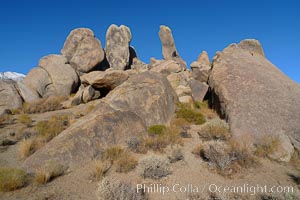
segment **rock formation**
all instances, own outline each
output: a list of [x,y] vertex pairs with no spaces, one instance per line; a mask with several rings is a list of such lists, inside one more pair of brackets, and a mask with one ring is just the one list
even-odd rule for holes
[[0,116],[10,109],[15,109],[21,107],[23,102],[22,99],[18,93],[18,92],[14,85],[14,81],[4,81],[0,80]]
[[106,72],[101,71],[97,71],[91,72],[80,77],[82,84],[87,85],[91,85],[95,88],[99,89],[104,88],[106,88],[110,90],[114,89],[116,87],[121,84],[128,79],[129,76],[128,75],[126,71],[120,70],[113,70],[111,71],[104,71]]
[[77,89],[79,80],[77,74],[73,68],[69,65],[67,60],[64,56],[60,55],[49,55],[40,59],[38,68],[33,68],[24,79],[24,84],[38,95],[41,97],[47,97],[53,95],[68,96]]
[[202,82],[206,83],[210,74],[211,68],[211,63],[210,63],[208,55],[206,51],[203,51],[199,56],[197,61],[195,61],[190,65],[192,70],[192,74],[193,78],[201,82]]
[[95,37],[93,31],[89,29],[85,28],[80,28],[72,30],[66,40],[63,48],[60,53],[66,57],[68,61],[76,71],[84,73],[88,72],[92,70],[99,64],[104,60],[104,52],[102,48],[101,42]]
[[128,68],[129,68],[129,61],[130,55],[129,48],[129,44],[132,38],[130,30],[127,26],[122,25],[119,27],[113,24],[108,29],[106,35],[106,45],[105,50],[107,59],[111,68],[118,70],[124,70]]
[[93,112],[84,117],[64,131],[57,137],[52,140],[43,148],[31,156],[25,161],[24,166],[30,170],[40,167],[48,160],[54,160],[66,166],[72,167],[79,166],[93,159],[101,149],[113,144],[124,144],[126,140],[129,136],[139,138],[143,136],[147,133],[147,127],[156,124],[168,124],[175,111],[175,105],[177,101],[176,95],[166,78],[155,72],[145,72],[131,77],[123,84],[116,88],[100,102]]
[[[213,61],[213,68],[209,80],[209,84],[213,92],[213,103],[223,116],[228,120],[231,131],[235,137],[240,137],[251,136],[253,141],[258,140],[265,135],[277,136],[282,140],[283,137],[286,142],[291,142],[299,151],[300,147],[300,103],[299,99],[300,93],[300,89],[299,85],[292,81],[264,57],[262,48],[259,42],[255,40],[246,40],[237,45],[234,43],[216,55]],[[290,159],[293,149],[281,149],[281,155],[276,159],[286,161]]]
[[160,27],[159,36],[161,41],[162,47],[162,52],[164,60],[172,60],[176,61],[177,64],[181,66],[179,67],[186,69],[186,62],[183,61],[177,51],[172,33],[171,29],[169,27],[162,25]]

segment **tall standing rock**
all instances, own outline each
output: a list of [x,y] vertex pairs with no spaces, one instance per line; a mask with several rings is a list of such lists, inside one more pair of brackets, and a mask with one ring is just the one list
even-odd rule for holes
[[[254,40],[246,40],[237,45],[235,44],[231,45],[215,56],[213,63],[213,68],[209,80],[209,84],[213,92],[213,102],[215,106],[219,107],[220,112],[227,118],[232,132],[235,137],[245,137],[250,136],[254,143],[265,135],[268,136],[275,136],[288,141],[282,141],[282,143],[292,143],[299,151],[300,147],[300,86],[290,79],[264,57],[262,53],[262,48],[259,42]],[[294,148],[285,144],[285,148],[280,149],[280,155],[276,157],[278,160],[289,161]]]
[[94,68],[104,60],[104,52],[101,43],[94,35],[93,31],[89,29],[85,28],[80,28],[72,30],[66,40],[63,48],[61,52],[68,60],[74,69],[79,72],[85,73],[90,71]]
[[163,58],[166,60],[173,60],[177,62],[181,67],[186,69],[186,64],[181,58],[178,52],[177,51],[172,33],[171,29],[168,27],[164,25],[161,25],[160,28],[159,35],[161,42],[162,46],[162,50]]
[[119,27],[113,24],[108,28],[106,35],[106,49],[105,47],[106,55],[107,59],[111,68],[118,70],[124,70],[129,67],[129,61],[130,55],[129,48],[129,44],[132,38],[130,29],[126,26],[122,25]]
[[179,57],[179,55],[176,49],[175,43],[174,40],[171,29],[169,27],[162,25],[160,27],[159,35],[162,45],[162,50],[163,58],[166,60],[170,60],[174,58],[175,57]]

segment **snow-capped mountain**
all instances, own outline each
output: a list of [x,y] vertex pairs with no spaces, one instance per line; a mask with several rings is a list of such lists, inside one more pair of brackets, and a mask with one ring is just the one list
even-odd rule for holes
[[0,80],[9,80],[20,81],[24,79],[25,75],[20,73],[12,72],[0,72]]

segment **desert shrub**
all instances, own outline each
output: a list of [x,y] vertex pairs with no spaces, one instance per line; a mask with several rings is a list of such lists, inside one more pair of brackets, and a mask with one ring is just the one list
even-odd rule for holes
[[26,184],[28,180],[28,176],[26,172],[22,170],[13,168],[0,168],[0,191],[4,192],[8,191],[12,191],[22,187]]
[[187,104],[182,103],[178,105],[176,112],[176,116],[177,118],[181,118],[185,120],[190,123],[193,123],[199,125],[205,123],[205,118],[198,110],[194,109],[188,104]]
[[143,153],[143,154],[147,152],[147,150],[144,144],[144,139],[142,139],[134,137],[131,137],[126,140],[127,146],[127,148],[131,151],[135,152],[136,153]]
[[197,146],[193,149],[192,153],[198,155],[206,161],[222,175],[230,175],[239,171],[243,168],[249,168],[254,166],[258,163],[248,143],[242,141],[230,140],[229,143],[225,143],[222,141],[218,141],[213,140],[213,141],[206,142],[202,144]]
[[180,147],[177,145],[173,146],[172,146],[168,149],[167,154],[168,158],[171,164],[172,163],[185,159],[184,158],[184,156],[182,152]]
[[115,166],[116,164],[116,171],[119,172],[124,172],[126,173],[132,170],[137,166],[138,162],[131,154],[125,151],[116,161]]
[[231,135],[229,129],[229,125],[224,121],[218,118],[216,118],[202,125],[199,131],[198,130],[198,134],[202,139],[207,140],[226,140],[230,139]]
[[230,153],[229,154],[230,151],[228,147],[225,143],[217,141],[212,141],[210,142],[204,143],[202,146],[201,155],[203,158],[205,160],[209,162],[209,164],[215,167],[221,172],[225,171],[230,165],[234,159]]
[[280,144],[280,140],[279,137],[273,136],[263,136],[259,141],[259,142],[255,144],[256,149],[255,151],[255,155],[259,157],[269,157],[270,159],[269,155],[273,154],[278,148]]
[[147,200],[148,198],[144,192],[137,192],[135,187],[133,187],[130,185],[126,183],[121,182],[118,180],[105,178],[98,184],[97,195],[98,199],[101,200],[105,199],[106,200]]
[[182,144],[182,140],[180,136],[180,132],[179,129],[171,127],[168,127],[164,129],[161,134],[148,137],[143,140],[143,144],[146,149],[151,149],[155,151],[161,151],[166,147],[171,144]]
[[98,160],[94,160],[92,164],[93,166],[93,176],[94,176],[96,180],[101,180],[109,170],[111,166],[111,163],[106,161]]
[[170,174],[171,174],[170,167],[170,163],[168,159],[152,155],[150,156],[148,156],[140,160],[138,167],[139,167],[139,173],[143,178],[158,179],[165,177]]
[[122,147],[118,146],[111,146],[113,147],[106,148],[104,151],[103,160],[108,160],[112,162],[116,161],[117,159],[121,157],[121,156],[125,151]]
[[59,96],[49,96],[51,97],[43,98],[39,99],[30,103],[24,103],[22,109],[22,111],[29,114],[36,113],[42,113],[50,111],[58,110],[63,109],[62,105],[61,103],[67,99],[67,97]]
[[127,146],[129,150],[136,151],[140,145],[141,143],[141,139],[134,137],[129,137],[126,141]]
[[27,126],[28,127],[32,125],[32,120],[29,115],[24,113],[25,114],[20,114],[18,117],[18,122],[19,122]]
[[34,180],[37,184],[45,184],[55,178],[64,174],[66,168],[62,165],[56,162],[52,161],[46,163],[46,165],[40,168],[39,168],[35,171],[35,175]]
[[246,141],[241,141],[233,140],[233,139],[229,141],[230,149],[230,154],[234,157],[236,162],[242,167],[244,168],[248,168],[256,165],[257,163],[257,161],[251,148],[249,143]]
[[152,125],[154,126],[150,126],[148,130],[148,133],[151,135],[161,135],[162,133],[166,128],[166,126],[164,125]]
[[47,142],[51,140],[60,133],[64,130],[66,129],[69,124],[68,116],[66,115],[56,115],[58,116],[53,116],[47,121],[41,121],[36,124],[35,129],[38,133],[39,136],[43,138]]

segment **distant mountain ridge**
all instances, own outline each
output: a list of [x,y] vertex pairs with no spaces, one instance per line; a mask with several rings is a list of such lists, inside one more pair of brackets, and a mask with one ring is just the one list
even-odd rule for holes
[[20,73],[15,72],[11,72],[9,71],[7,72],[0,72],[0,80],[9,80],[20,81],[24,79],[25,77],[25,75]]

